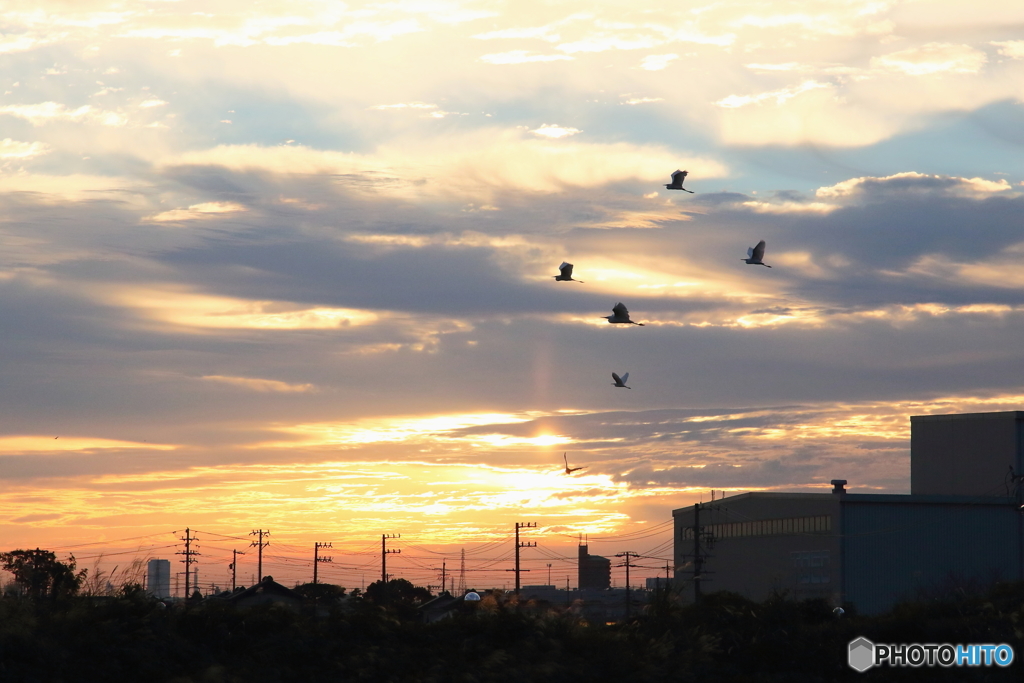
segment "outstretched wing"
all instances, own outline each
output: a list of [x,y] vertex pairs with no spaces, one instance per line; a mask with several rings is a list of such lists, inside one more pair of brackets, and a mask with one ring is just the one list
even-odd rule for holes
[[688,171],[682,170],[677,170],[671,174],[672,183],[674,184],[681,185],[685,178],[688,174]]
[[753,258],[754,249],[752,248],[748,248],[747,253],[747,257],[749,258]]
[[618,302],[613,308],[612,311],[615,316],[628,318],[628,310],[622,302]]
[[627,372],[622,376],[621,380],[624,385],[628,380],[629,374],[628,372]]
[[[624,383],[624,380],[618,376],[615,372],[611,372],[614,381],[618,384],[620,384]],[[628,377],[628,372],[627,375]]]
[[571,277],[573,269],[573,264],[567,262],[563,262],[559,267],[560,272],[563,277]]
[[761,240],[752,250],[752,258],[756,261],[762,261],[765,248],[765,241]]

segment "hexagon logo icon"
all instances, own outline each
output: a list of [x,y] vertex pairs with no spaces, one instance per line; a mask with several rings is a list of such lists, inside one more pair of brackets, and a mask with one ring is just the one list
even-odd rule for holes
[[848,663],[850,667],[859,672],[863,672],[872,667],[874,663],[874,644],[862,636],[849,643],[848,650]]

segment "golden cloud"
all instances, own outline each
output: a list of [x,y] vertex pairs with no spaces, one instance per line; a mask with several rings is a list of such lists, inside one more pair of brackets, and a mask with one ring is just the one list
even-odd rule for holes
[[228,145],[197,152],[190,152],[165,160],[161,166],[196,165],[222,166],[236,171],[302,175],[329,174],[340,176],[363,176],[368,182],[349,186],[350,191],[389,196],[413,201],[434,198],[458,198],[489,204],[494,195],[511,191],[558,193],[570,187],[593,188],[619,181],[635,180],[652,184],[663,180],[667,169],[682,166],[699,167],[704,178],[719,178],[728,175],[726,165],[714,159],[681,154],[659,145],[557,141],[524,137],[523,131],[486,129],[458,135],[445,135],[382,146],[372,155],[323,151],[297,145],[267,147],[252,145]]

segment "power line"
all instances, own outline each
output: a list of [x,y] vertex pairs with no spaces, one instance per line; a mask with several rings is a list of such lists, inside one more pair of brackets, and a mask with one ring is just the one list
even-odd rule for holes
[[61,546],[54,547],[53,551],[60,551],[75,548],[117,543],[123,541],[136,540],[177,533],[177,529],[171,531],[154,533],[149,535],[130,537],[118,539],[111,539],[87,543]]
[[168,544],[170,545],[159,546],[155,546],[128,551],[116,552],[105,552],[90,556],[79,556],[75,559],[81,561],[81,560],[94,559],[120,555],[131,554],[137,555],[141,553],[147,553],[153,550],[166,548],[177,547],[178,544]]
[[215,533],[206,531],[198,530],[192,530],[199,533],[204,533],[205,535],[216,536],[222,538],[233,540],[239,540],[244,541],[249,539],[242,536],[232,536],[220,534]]

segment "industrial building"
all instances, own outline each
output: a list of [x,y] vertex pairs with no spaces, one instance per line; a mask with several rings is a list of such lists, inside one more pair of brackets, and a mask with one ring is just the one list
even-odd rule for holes
[[885,612],[900,601],[941,597],[955,590],[981,590],[997,581],[1024,580],[1023,518],[1021,477],[1024,461],[1024,412],[923,416],[911,417],[911,494],[860,494],[847,491],[847,480],[833,480],[831,493],[747,493],[674,511],[676,581],[690,587],[683,595],[696,600],[702,592],[729,590],[760,601],[779,591],[797,599],[822,598],[837,606],[848,605],[865,614]]

